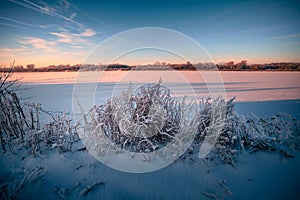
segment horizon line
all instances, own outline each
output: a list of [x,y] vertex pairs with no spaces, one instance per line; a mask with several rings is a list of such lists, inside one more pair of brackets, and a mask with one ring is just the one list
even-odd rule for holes
[[[53,66],[59,67],[57,66],[65,66],[70,65],[68,66],[85,65],[103,66],[116,65],[124,65],[134,67],[134,66],[138,66],[153,65],[151,66],[158,65],[177,65],[190,64],[194,65],[201,64],[211,64],[218,65],[233,62],[234,65],[238,64],[244,61],[246,61],[247,66],[248,65],[257,65],[276,64],[282,64],[287,63],[296,64],[300,64],[300,61],[280,61],[260,62],[248,62],[248,60],[244,59],[243,59],[239,61],[228,60],[230,61],[212,62],[214,61],[208,62],[188,62],[190,61],[184,62],[174,62],[158,61],[151,63],[137,63],[133,64],[125,63],[117,63],[104,64],[100,63],[96,64],[90,63],[80,63],[72,64],[68,63],[64,64],[50,64],[46,66],[38,66],[37,67],[35,63],[29,63],[24,65],[22,64],[14,64],[13,67],[20,67],[18,66],[26,67],[29,65],[34,65],[35,68],[45,68]],[[12,63],[14,63],[14,61],[9,65],[11,66],[4,65],[6,64],[0,65],[0,68],[11,68]]]

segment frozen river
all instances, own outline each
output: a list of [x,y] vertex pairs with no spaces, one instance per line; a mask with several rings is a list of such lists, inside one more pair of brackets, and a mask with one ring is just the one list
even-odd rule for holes
[[[184,95],[188,96],[195,95],[200,99],[205,98],[221,91],[228,99],[236,96],[236,103],[237,111],[243,114],[249,112],[253,112],[262,116],[269,116],[278,113],[283,112],[291,114],[299,119],[300,101],[300,72],[206,72],[184,71],[177,72],[173,71],[108,71],[102,74],[98,72],[66,72],[21,73],[14,73],[14,78],[21,78],[21,81],[32,89],[22,92],[23,97],[32,97],[33,101],[42,103],[43,107],[50,110],[63,110],[72,111],[72,96],[74,84],[80,82],[88,82],[87,86],[87,90],[94,90],[93,85],[97,84],[95,92],[95,104],[104,102],[107,98],[116,93],[126,90],[131,82],[136,83],[136,86],[146,83],[156,83],[161,77],[164,84],[170,88],[172,92],[179,96]],[[81,80],[77,80],[79,75]]]

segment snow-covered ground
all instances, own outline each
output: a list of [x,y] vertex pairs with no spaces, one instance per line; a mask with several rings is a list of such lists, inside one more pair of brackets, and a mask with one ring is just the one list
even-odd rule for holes
[[[216,75],[220,75],[220,82],[215,83],[219,89],[224,87],[227,100],[236,96],[238,111],[244,114],[248,112],[257,112],[265,116],[285,112],[292,114],[296,117],[299,113],[300,87],[300,72],[220,72],[217,74],[219,72],[205,72]],[[125,71],[107,71],[99,78],[99,82],[95,94],[95,103],[97,104],[105,102],[105,100],[116,92],[127,89],[130,81],[140,83],[156,82],[162,77],[163,82],[172,88],[176,94],[190,96],[192,89],[199,99],[206,98],[210,95],[208,91],[206,83],[200,73],[192,71],[132,71],[129,73]],[[45,108],[51,110],[72,110],[72,95],[78,72],[48,72],[46,73],[18,73],[14,74],[14,78],[21,78],[21,82],[28,86],[30,90],[24,91],[22,96],[27,97],[32,97],[33,101],[42,103]],[[264,109],[259,108],[258,103],[247,103],[247,106],[239,106],[244,104],[244,102],[261,102],[259,105],[263,105]],[[89,72],[80,72],[89,81]],[[291,103],[292,106],[286,105]]]
[[[204,72],[186,71],[107,71],[98,78],[94,80],[89,77],[94,76],[95,72],[80,72],[80,76],[87,82],[99,81],[99,87],[108,90],[115,89],[116,83],[124,83],[126,88],[130,81],[147,83],[152,82],[157,82],[161,77],[163,82],[164,83],[174,87],[179,94],[190,95],[186,89],[191,86],[199,98],[206,98],[208,94],[208,88],[207,84],[213,85],[217,88],[225,88],[227,99],[235,96],[237,97],[236,101],[241,102],[264,101],[300,99],[300,72],[236,72],[232,71],[226,72],[220,72],[208,71]],[[14,78],[22,78],[22,82],[29,85],[44,84],[55,84],[53,85],[62,84],[67,87],[57,90],[57,94],[59,95],[63,92],[70,93],[77,78],[79,72],[49,72],[45,73],[15,73]],[[105,97],[105,92],[98,90],[97,91],[101,97]],[[50,96],[52,91],[56,91],[54,86],[49,89]],[[39,90],[30,93],[38,95]]]
[[[15,184],[21,187],[16,196],[21,199],[214,199],[213,194],[220,199],[278,199],[298,199],[300,195],[298,184],[300,177],[299,169],[300,163],[300,152],[296,152],[295,158],[286,158],[275,152],[257,152],[253,154],[241,153],[238,158],[239,162],[237,168],[217,162],[205,159],[201,160],[195,155],[181,159],[163,169],[149,173],[135,174],[119,172],[104,165],[94,158],[86,151],[76,151],[82,145],[78,142],[71,152],[59,154],[56,150],[44,152],[43,158],[30,156],[23,150],[18,151],[16,156],[9,153],[0,153],[0,181],[2,189],[6,184],[11,191]],[[300,120],[300,89],[299,85],[300,72],[220,72],[224,83],[227,98],[237,96],[236,111],[240,114],[252,112],[262,117],[268,117],[280,113],[287,113]],[[21,92],[23,97],[33,97],[29,101],[40,102],[45,110],[72,112],[72,99],[73,85],[77,72],[65,72],[63,73],[49,73],[15,74],[16,77],[24,76],[23,82],[32,89]],[[103,103],[112,93],[118,81],[128,82],[131,76],[126,78],[125,72],[107,72],[96,91],[95,99],[96,103]],[[172,75],[162,75],[168,72],[154,72],[135,72],[134,77],[146,77],[143,79],[156,80],[163,76],[163,81],[172,83],[180,91],[184,93],[186,86],[178,84]],[[202,99],[208,96],[207,88],[199,75],[194,72],[181,72]],[[140,73],[148,73],[148,76],[142,75],[136,75]]]
[[[14,155],[2,155],[0,160],[1,168],[1,183],[11,183],[10,188],[17,180],[21,181],[29,170],[40,167],[43,173],[41,177],[34,177],[24,182],[24,187],[17,196],[21,199],[117,199],[212,199],[204,195],[205,192],[210,193],[218,193],[220,197],[224,196],[229,199],[298,199],[299,195],[299,180],[300,176],[299,171],[300,161],[298,152],[295,159],[291,158],[287,159],[280,156],[276,153],[264,152],[258,152],[254,154],[245,154],[240,156],[240,162],[237,169],[225,164],[215,163],[205,160],[199,160],[197,157],[192,159],[180,160],[163,169],[154,172],[141,174],[131,174],[117,171],[102,164],[85,151],[79,152],[74,151],[62,154],[54,153],[45,154],[43,158],[34,158],[31,156],[24,156],[25,152]],[[84,196],[84,192],[88,186],[99,183],[93,189]]]

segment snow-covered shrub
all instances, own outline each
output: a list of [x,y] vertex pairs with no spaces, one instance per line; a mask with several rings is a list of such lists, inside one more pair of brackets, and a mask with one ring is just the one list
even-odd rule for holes
[[[236,156],[239,152],[270,151],[277,151],[287,157],[293,157],[292,152],[295,150],[300,150],[300,136],[299,121],[292,117],[286,114],[278,114],[269,118],[261,118],[252,113],[245,116],[237,114],[234,110],[234,98],[226,102],[220,96],[219,98],[213,99],[209,98],[201,103],[198,132],[195,138],[194,145],[199,146],[200,150],[206,139],[214,146],[210,155],[214,154],[226,162],[235,166]],[[220,113],[224,114],[225,118],[220,118]],[[212,135],[212,130],[214,131]]]
[[29,126],[25,119],[25,115],[16,92],[19,89],[17,84],[17,80],[8,80],[12,75],[12,71],[0,73],[0,124],[1,122],[0,129],[0,140],[3,152],[6,152],[6,147],[7,145],[11,152],[14,152],[13,145],[12,146],[13,141],[19,140],[20,141],[24,141],[24,135],[25,133],[24,128]]
[[[26,103],[26,113],[29,113],[31,117],[30,122],[35,122],[36,124],[35,128],[26,131],[25,140],[25,146],[28,150],[30,154],[38,154],[43,152],[47,147],[54,148],[58,148],[59,154],[66,151],[70,151],[73,143],[79,140],[79,137],[77,133],[76,126],[71,123],[70,115],[65,112],[54,112],[46,111],[42,108],[40,104]],[[51,117],[46,123],[40,123],[38,118],[41,114],[45,114]]]
[[240,126],[243,132],[245,132],[244,141],[244,146],[248,147],[250,152],[261,150],[278,151],[282,154],[287,157],[293,157],[293,150],[300,150],[300,127],[299,121],[287,114],[278,114],[269,118],[261,118],[252,113],[248,114],[250,115],[240,117]]
[[100,125],[100,131],[103,131],[106,137],[110,139],[114,144],[124,149],[134,152],[149,152],[154,151],[177,137],[181,128],[182,112],[182,104],[179,103],[177,99],[172,96],[170,90],[164,86],[162,86],[161,81],[156,84],[146,84],[135,90],[131,87],[120,96],[114,96],[107,100],[107,103],[97,107],[97,124]]
[[[49,111],[45,111],[39,103],[28,103],[22,104],[17,94],[18,90],[20,89],[20,85],[18,85],[18,80],[11,80],[12,70],[11,71],[0,74],[0,141],[3,152],[6,152],[6,145],[12,153],[15,153],[14,147],[19,145],[26,148],[30,154],[40,154],[43,148],[44,150],[46,146],[58,147],[59,152],[70,150],[73,143],[79,139],[76,130],[76,126],[71,124],[70,116],[65,113],[61,112],[54,115]],[[41,123],[40,118],[41,112],[49,116],[51,120],[44,124]]]

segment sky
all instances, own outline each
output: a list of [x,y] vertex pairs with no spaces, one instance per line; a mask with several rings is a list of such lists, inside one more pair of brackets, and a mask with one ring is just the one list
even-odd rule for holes
[[[86,58],[97,45],[114,35],[130,29],[145,27],[162,27],[180,32],[195,40],[203,47],[215,63],[221,62],[246,60],[250,63],[285,62],[300,62],[300,2],[288,0],[284,1],[260,1],[252,0],[237,1],[233,0],[225,1],[213,1],[189,0],[183,1],[173,0],[147,1],[109,0],[105,1],[69,0],[0,0],[0,64],[7,67],[15,59],[15,65],[21,65],[34,64],[38,67],[52,65],[85,63]],[[179,62],[174,56],[168,56],[159,51],[155,52],[157,56],[145,50],[144,56],[141,51],[135,55],[130,55],[124,60],[125,64],[144,64],[155,61]],[[152,55],[154,59],[149,59]]]

